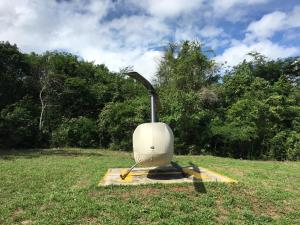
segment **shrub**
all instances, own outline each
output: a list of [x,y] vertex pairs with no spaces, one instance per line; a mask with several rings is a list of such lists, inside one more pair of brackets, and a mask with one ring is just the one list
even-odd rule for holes
[[96,125],[95,121],[85,117],[77,117],[79,118],[64,119],[57,129],[52,132],[52,136],[51,143],[54,146],[62,146],[83,147],[94,147],[98,144],[96,129]]
[[270,154],[271,158],[273,158],[277,160],[285,160],[287,157],[286,147],[285,146],[287,138],[287,133],[286,131],[282,131],[278,133],[270,140]]
[[135,128],[141,123],[148,122],[149,120],[149,109],[150,111],[149,103],[150,105],[149,99],[145,96],[131,100],[127,100],[123,102],[114,102],[107,104],[99,116],[98,123],[99,134],[100,140],[100,145],[104,147],[109,147],[113,149],[117,149],[126,150],[132,149],[132,135]]
[[185,92],[179,91],[177,92],[173,91],[169,91],[171,92],[161,93],[162,110],[161,111],[161,121],[169,124],[174,133],[175,141],[174,146],[176,154],[195,154],[203,152],[203,148],[204,149],[208,148],[207,144],[210,136],[210,131],[208,128],[212,115],[211,111],[204,107],[204,102],[208,102],[206,100],[203,102],[203,94],[193,91]]
[[292,131],[287,138],[286,143],[287,154],[287,158],[290,160],[300,160],[300,133],[295,131]]
[[16,103],[8,106],[1,111],[0,120],[0,135],[1,133],[0,147],[17,148],[35,147],[39,139],[38,124],[38,110],[31,99],[25,98]]

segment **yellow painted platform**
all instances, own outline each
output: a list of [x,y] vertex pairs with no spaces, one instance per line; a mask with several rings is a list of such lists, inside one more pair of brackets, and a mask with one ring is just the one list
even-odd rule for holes
[[203,182],[215,182],[236,183],[237,181],[217,173],[209,170],[205,168],[193,166],[187,167],[182,167],[181,171],[170,166],[170,167],[157,168],[153,167],[141,168],[137,168],[133,169],[125,179],[121,179],[120,175],[126,172],[130,168],[110,168],[105,175],[99,182],[98,186],[119,185],[134,185],[145,184],[162,183],[166,183]]

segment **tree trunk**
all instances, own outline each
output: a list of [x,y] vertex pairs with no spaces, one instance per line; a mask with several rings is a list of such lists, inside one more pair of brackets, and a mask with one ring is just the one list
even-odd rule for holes
[[43,127],[43,117],[45,109],[47,105],[47,104],[44,103],[42,95],[44,90],[45,90],[45,88],[44,86],[41,90],[39,95],[41,104],[41,111],[39,121],[39,131],[42,131]]

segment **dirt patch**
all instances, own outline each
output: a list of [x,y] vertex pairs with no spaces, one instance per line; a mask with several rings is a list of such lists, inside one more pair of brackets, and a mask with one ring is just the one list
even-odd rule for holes
[[44,204],[38,209],[43,212],[43,211],[47,211],[47,210],[55,207],[55,204],[53,203],[46,203],[48,204]]
[[89,176],[85,176],[85,177],[79,180],[76,184],[71,187],[73,189],[81,189],[86,188],[90,185],[91,177]]
[[219,198],[218,201],[217,199],[215,203],[216,205],[216,209],[218,210],[218,214],[216,218],[215,219],[218,225],[219,224],[224,223],[224,221],[226,221],[228,217],[228,213],[226,209],[222,206],[222,203]]
[[96,217],[85,217],[82,219],[82,223],[79,224],[82,225],[91,225],[89,224],[98,225],[103,225],[99,222],[98,222]]
[[26,225],[33,224],[33,221],[31,220],[25,220],[21,222],[22,225]]
[[147,188],[138,189],[138,194],[136,195],[148,196],[152,196],[162,194],[160,193],[165,192],[165,190],[163,189],[149,187],[149,188],[147,187]]
[[89,193],[88,195],[93,198],[94,198],[105,195],[110,194],[109,190],[94,190],[90,192]]
[[[20,217],[22,217],[22,215],[26,213],[25,212],[22,208],[18,208],[13,212],[12,217],[12,219],[15,221],[20,221]],[[20,222],[19,223],[23,225],[33,224],[34,223],[33,221],[28,219],[29,220],[23,220]]]
[[125,191],[127,192],[122,193],[122,197],[126,199],[134,195],[135,196],[149,197],[150,196],[156,196],[167,193],[186,192],[190,192],[194,191],[194,187],[191,185],[189,186],[177,186],[165,188],[146,187],[144,188],[136,189],[135,192]]
[[231,196],[238,196],[244,199],[251,204],[251,211],[252,211],[257,215],[262,215],[269,216],[274,219],[278,219],[282,213],[276,206],[275,204],[270,201],[265,201],[263,196],[259,196],[259,195],[255,189],[247,187],[244,187],[240,188],[235,188],[231,189]]
[[89,193],[90,196],[96,198],[99,196],[108,195],[112,194],[115,196],[124,200],[128,200],[132,197],[145,198],[162,195],[168,193],[179,193],[177,192],[186,193],[190,193],[195,191],[195,190],[194,186],[190,185],[186,186],[174,186],[162,188],[152,187],[141,187],[134,190],[135,191],[129,190],[123,190],[125,189],[116,190],[116,189],[110,192],[106,191],[94,191]]
[[195,189],[193,185],[188,185],[190,186],[178,186],[170,188],[170,191],[176,192],[180,191],[180,192],[184,191],[188,192],[196,190]]
[[22,208],[18,208],[13,212],[12,217],[13,221],[14,220],[21,215],[25,213],[25,212]]
[[112,194],[115,196],[117,196],[122,199],[126,200],[134,196],[135,197],[143,197],[141,198],[152,196],[156,196],[167,193],[173,193],[179,192],[190,193],[194,191],[195,189],[193,185],[189,185],[185,186],[169,186],[164,188],[150,187],[140,187],[136,189],[134,189],[134,191],[130,190],[118,189],[117,187],[112,190],[113,189],[106,189],[94,190],[89,193],[90,198],[97,198],[102,196],[105,195],[107,196]]
[[115,187],[117,188],[112,190],[110,189],[101,189],[95,190],[89,193],[89,196],[94,197],[102,196],[104,195],[108,195],[112,193],[115,195],[119,195],[124,197],[129,196],[135,195],[144,196],[150,196],[157,195],[168,192],[191,192],[195,190],[194,186],[192,185],[187,185],[183,186],[177,185],[179,186],[167,186],[163,188],[151,187],[142,187],[135,189],[134,188],[134,192],[131,190],[118,189],[118,187]]

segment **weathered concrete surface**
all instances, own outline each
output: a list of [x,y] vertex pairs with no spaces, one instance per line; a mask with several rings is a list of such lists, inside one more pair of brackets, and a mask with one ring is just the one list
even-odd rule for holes
[[163,167],[158,168],[154,167],[140,168],[134,168],[128,175],[125,179],[121,179],[120,174],[124,174],[129,168],[110,168],[105,175],[99,182],[98,186],[119,185],[136,185],[143,184],[164,183],[168,183],[201,182],[215,182],[236,183],[237,181],[222,175],[201,167],[194,166],[186,167],[182,167],[181,170],[175,168],[170,166],[171,167]]

